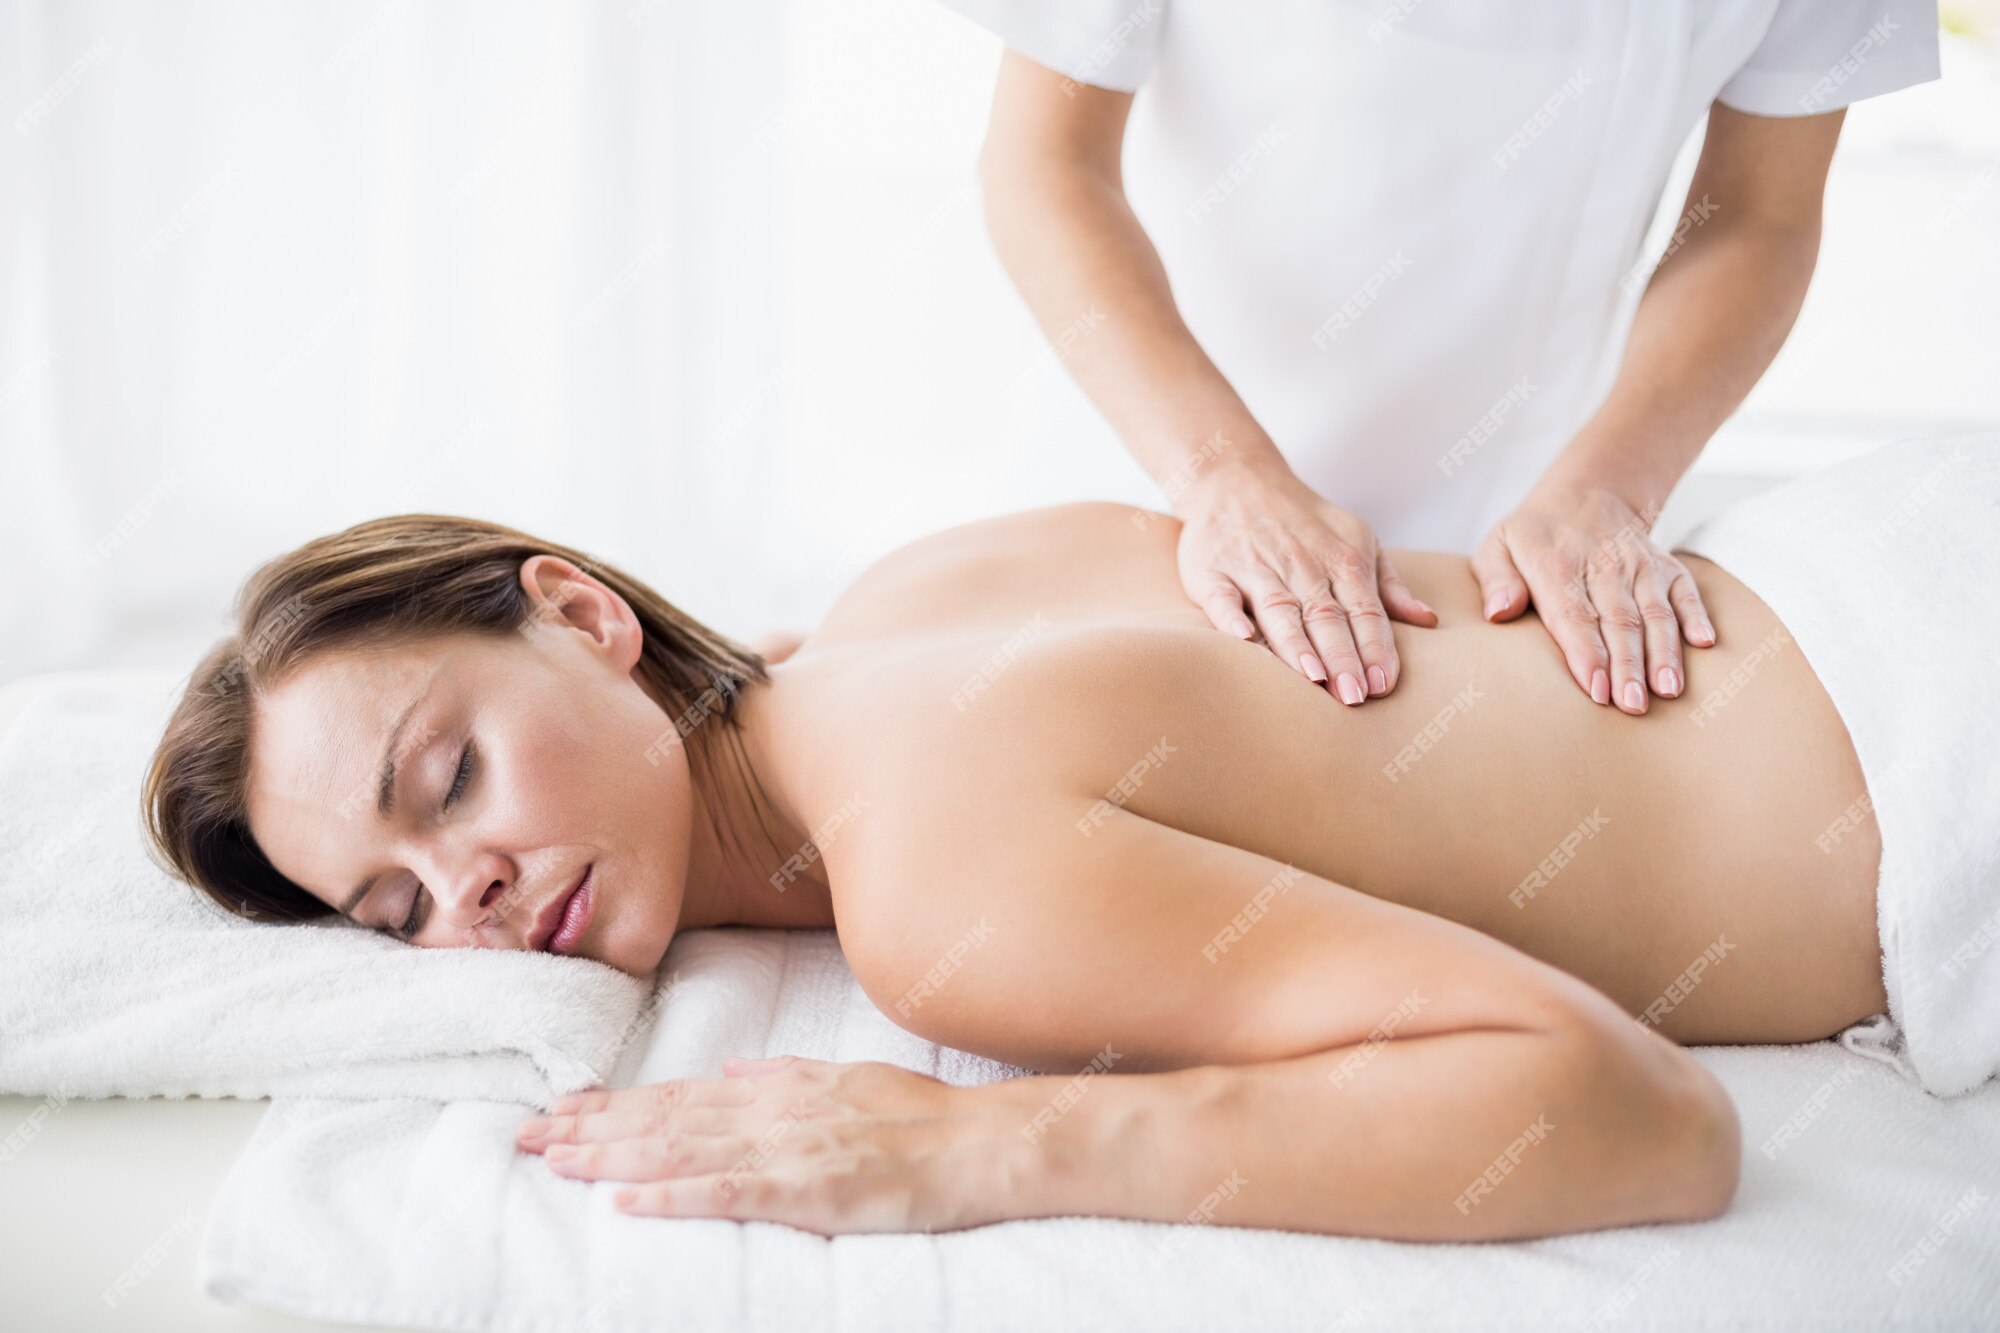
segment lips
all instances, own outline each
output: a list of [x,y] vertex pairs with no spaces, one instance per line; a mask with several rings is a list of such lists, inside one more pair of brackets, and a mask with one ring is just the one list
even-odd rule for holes
[[532,946],[536,951],[565,955],[573,950],[589,919],[594,898],[593,881],[594,863],[588,866],[575,884],[549,904],[536,920],[531,938]]

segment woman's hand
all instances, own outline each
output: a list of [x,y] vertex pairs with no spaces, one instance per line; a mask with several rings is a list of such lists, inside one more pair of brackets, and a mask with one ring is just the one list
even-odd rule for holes
[[571,1178],[633,1182],[615,1197],[620,1210],[639,1215],[771,1220],[827,1235],[849,1232],[950,1230],[1002,1219],[1001,1146],[1019,1139],[1019,1119],[965,1089],[884,1062],[834,1063],[786,1055],[762,1060],[729,1057],[722,1079],[685,1079],[620,1090],[592,1090],[558,1099],[550,1116],[529,1119],[516,1136],[520,1148],[542,1152],[552,1170]]
[[1713,646],[1716,636],[1690,571],[1649,536],[1653,515],[1641,515],[1624,499],[1606,488],[1547,484],[1532,493],[1488,535],[1471,559],[1488,621],[1508,621],[1522,615],[1531,601],[1562,652],[1575,681],[1598,704],[1614,702],[1627,714],[1647,711],[1647,681],[1661,697],[1677,697],[1685,687],[1680,641],[1699,647]]
[[1184,590],[1219,629],[1250,639],[1256,631],[1242,609],[1247,602],[1267,645],[1281,659],[1352,706],[1395,689],[1401,671],[1390,619],[1428,627],[1437,624],[1436,613],[1408,590],[1365,520],[1320,498],[1294,476],[1268,477],[1246,472],[1213,473],[1176,505],[1184,524],[1176,555]]

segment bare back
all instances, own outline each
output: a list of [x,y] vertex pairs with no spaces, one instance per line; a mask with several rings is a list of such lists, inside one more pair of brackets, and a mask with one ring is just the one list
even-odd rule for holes
[[[1718,566],[1688,557],[1719,633],[1716,647],[1686,653],[1687,690],[1637,718],[1593,704],[1574,687],[1553,643],[1532,615],[1505,626],[1484,622],[1464,558],[1399,550],[1394,557],[1411,588],[1440,613],[1436,629],[1396,626],[1404,673],[1394,694],[1349,709],[1253,644],[1217,632],[1181,592],[1174,565],[1177,520],[1111,503],[1082,503],[1024,512],[943,531],[891,553],[856,580],[796,656],[778,668],[784,723],[810,773],[804,812],[811,826],[836,825],[862,792],[869,814],[825,847],[844,946],[867,948],[856,931],[921,933],[926,903],[913,895],[889,904],[866,870],[865,848],[881,839],[949,836],[960,859],[1000,853],[1034,863],[1023,838],[1084,837],[1113,808],[1288,863],[1375,897],[1468,925],[1586,981],[1681,1043],[1815,1040],[1884,1007],[1873,896],[1880,850],[1872,820],[1853,817],[1866,786],[1842,724],[1802,655],[1767,607]],[[1007,814],[1025,791],[1080,791],[1073,827],[1029,832]]]

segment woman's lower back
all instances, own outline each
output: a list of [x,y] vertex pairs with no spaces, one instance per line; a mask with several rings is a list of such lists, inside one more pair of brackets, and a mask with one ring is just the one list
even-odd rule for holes
[[[1278,859],[1370,894],[1467,924],[1581,977],[1677,1042],[1767,1042],[1820,1039],[1883,1008],[1874,896],[1879,849],[1872,821],[1855,817],[1867,789],[1839,718],[1781,624],[1743,585],[1705,560],[1691,562],[1719,634],[1716,647],[1688,650],[1686,691],[1637,718],[1590,702],[1572,683],[1552,642],[1532,617],[1503,626],[1482,620],[1465,559],[1432,553],[1396,553],[1407,582],[1440,613],[1438,628],[1396,627],[1404,671],[1395,692],[1349,709],[1253,644],[1216,632],[1180,592],[1171,553],[1179,524],[1164,515],[1136,524],[1125,506],[1088,504],[1034,511],[939,533],[890,557],[855,583],[808,646],[858,649],[898,639],[899,698],[945,697],[936,737],[974,745],[982,731],[1015,764],[1105,795],[1103,804]],[[1081,808],[1075,836],[1090,837],[1092,812]]]

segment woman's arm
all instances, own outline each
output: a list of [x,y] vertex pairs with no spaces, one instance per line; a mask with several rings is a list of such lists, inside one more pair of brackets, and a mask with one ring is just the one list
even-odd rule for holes
[[984,854],[978,871],[943,858],[906,867],[933,896],[940,936],[953,936],[953,916],[986,924],[986,940],[913,1008],[899,1013],[898,979],[918,985],[936,961],[901,943],[894,964],[869,955],[865,920],[856,971],[887,1014],[929,1038],[1054,1073],[978,1090],[1030,1126],[1007,1156],[1008,1216],[1069,1212],[1183,1220],[1235,1174],[1243,1183],[1215,1212],[1215,1222],[1412,1239],[1499,1238],[1713,1215],[1727,1205],[1737,1182],[1741,1132],[1726,1091],[1697,1061],[1583,982],[1474,930],[1082,796],[1011,822],[1042,832]]
[[[1424,1240],[1499,1239],[1716,1215],[1737,1185],[1741,1130],[1726,1092],[1699,1063],[1582,982],[1477,932],[1229,846],[1080,799],[1036,804],[995,800],[989,788],[977,803],[1021,835],[963,865],[959,839],[918,840],[842,918],[842,941],[857,977],[886,1016],[927,1038],[1055,1073],[962,1089],[879,1062],[843,1065],[788,1059],[737,1064],[724,1080],[687,1080],[566,1100],[524,1145],[582,1144],[554,1168],[572,1176],[645,1182],[630,1206],[637,1213],[772,1219],[818,1231],[949,1229],[1017,1218],[1082,1214]],[[978,825],[955,811],[938,825],[961,833]]]

